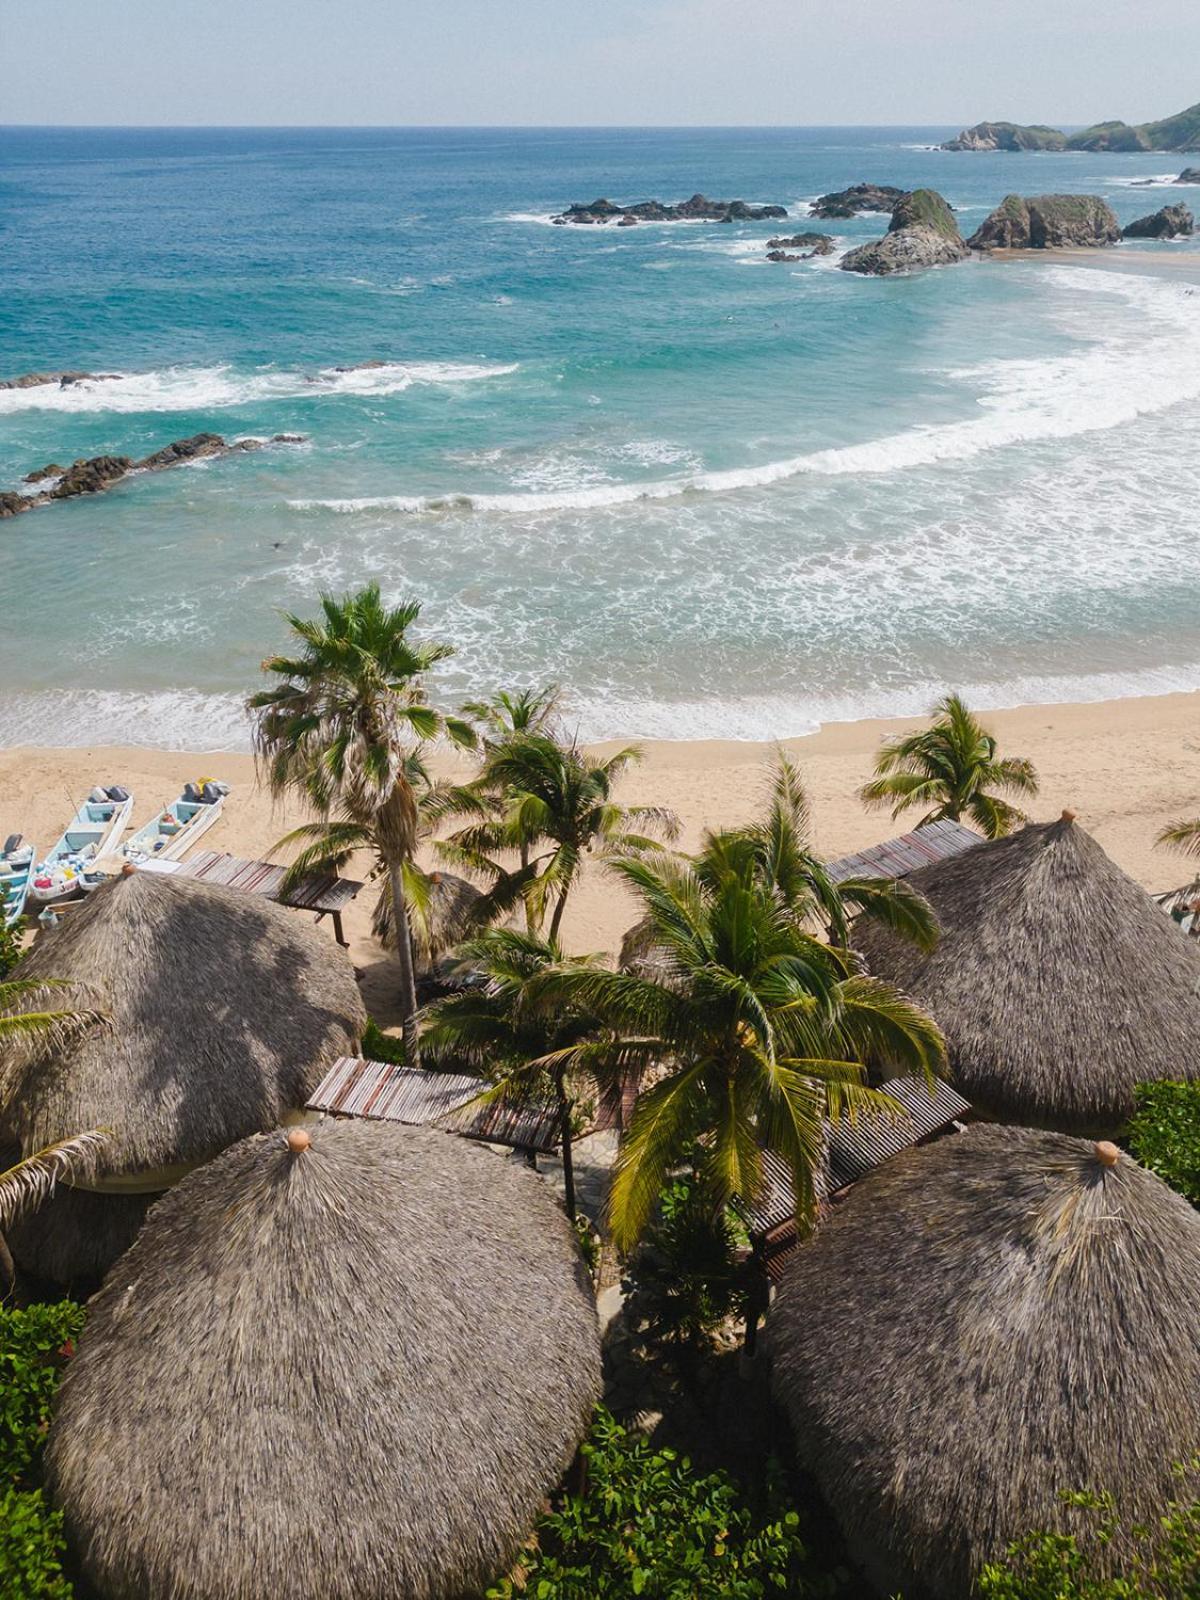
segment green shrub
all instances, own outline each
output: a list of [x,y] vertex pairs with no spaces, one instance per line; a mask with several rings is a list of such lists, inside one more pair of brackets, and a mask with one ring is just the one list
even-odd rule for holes
[[54,1394],[70,1344],[78,1337],[84,1322],[84,1309],[72,1301],[33,1306],[23,1310],[0,1310],[0,1485],[33,1486],[36,1482],[36,1468]]
[[[1188,1469],[1180,1469],[1181,1497],[1168,1503],[1160,1517],[1147,1524],[1123,1523],[1111,1494],[1067,1494],[1063,1498],[1078,1514],[1079,1531],[1033,1533],[1011,1546],[1004,1561],[987,1566],[980,1575],[978,1589],[981,1600],[1198,1600],[1200,1585],[1200,1457]],[[1121,1553],[1115,1562],[1110,1555],[1114,1544]]]
[[72,1600],[73,1588],[63,1572],[61,1558],[63,1549],[62,1516],[47,1506],[40,1490],[25,1491],[10,1487],[0,1493],[0,1595],[7,1600]]
[[405,1065],[405,1053],[402,1040],[383,1031],[373,1019],[369,1019],[361,1043],[362,1054],[365,1059],[389,1064]]
[[707,1334],[746,1307],[747,1274],[737,1256],[746,1235],[732,1210],[715,1207],[695,1174],[677,1178],[661,1195],[657,1216],[629,1262],[623,1283],[627,1320],[650,1344],[702,1344]]
[[1138,1085],[1135,1092],[1136,1109],[1128,1134],[1131,1151],[1139,1162],[1154,1171],[1194,1205],[1200,1207],[1200,1083],[1174,1082],[1155,1082]]
[[774,1593],[815,1600],[840,1593],[843,1575],[812,1573],[797,1513],[785,1506],[778,1484],[773,1482],[762,1515],[754,1515],[726,1474],[699,1475],[671,1449],[654,1450],[645,1440],[626,1432],[607,1412],[599,1411],[584,1450],[588,1483],[583,1495],[568,1495],[539,1524],[536,1546],[517,1571],[488,1591],[489,1600],[621,1600],[633,1595],[652,1600],[757,1600]]
[[22,953],[20,936],[17,930],[8,926],[0,919],[0,980],[4,979],[16,965]]

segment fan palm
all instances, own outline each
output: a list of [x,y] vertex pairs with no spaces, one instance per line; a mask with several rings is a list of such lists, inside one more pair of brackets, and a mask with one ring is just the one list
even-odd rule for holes
[[574,1113],[580,1093],[593,1084],[603,1089],[607,1073],[617,1070],[622,1053],[591,1013],[559,995],[546,980],[559,973],[582,974],[596,969],[593,957],[565,957],[555,942],[527,932],[494,928],[460,947],[461,964],[476,980],[463,990],[430,1006],[422,1039],[425,1058],[445,1067],[462,1065],[485,1074],[493,1085],[483,1099],[524,1100],[552,1097],[558,1111],[567,1213],[574,1220],[576,1213],[572,1150]]
[[503,874],[498,858],[510,852],[520,859],[519,884],[524,897],[529,931],[540,931],[548,908],[553,904],[547,938],[556,944],[568,898],[588,854],[649,849],[661,837],[674,838],[679,830],[676,816],[666,808],[622,805],[612,797],[619,778],[641,757],[636,747],[627,747],[607,757],[594,757],[573,744],[561,743],[545,733],[515,735],[491,748],[474,790],[484,797],[476,822],[446,840],[443,852],[477,870]]
[[279,681],[249,698],[258,760],[274,795],[295,791],[312,805],[332,839],[347,845],[354,829],[369,832],[386,877],[397,933],[396,946],[401,972],[401,1007],[405,1044],[412,1062],[418,1061],[417,1002],[404,866],[413,859],[419,832],[419,808],[411,777],[411,758],[424,742],[443,735],[472,748],[477,739],[465,721],[443,715],[426,704],[424,678],[431,669],[454,653],[451,645],[413,640],[408,633],[421,613],[417,601],[385,606],[377,583],[353,594],[321,597],[322,618],[311,621],[290,615],[286,619],[299,647],[298,654],[268,657],[262,668]]
[[959,695],[945,696],[933,709],[931,725],[922,731],[892,737],[883,743],[875,764],[876,777],[863,786],[859,795],[868,807],[890,806],[893,818],[914,807],[928,807],[918,827],[943,819],[961,820],[965,816],[989,839],[1003,837],[1028,817],[1003,795],[1035,796],[1039,789],[1033,764],[1020,757],[999,757],[995,738],[984,729]]
[[562,691],[560,685],[552,684],[541,688],[499,692],[492,700],[467,702],[462,707],[463,715],[470,718],[479,726],[485,746],[492,747],[522,735],[539,734],[556,737],[562,706]]
[[611,868],[639,896],[648,920],[652,958],[640,972],[559,970],[545,976],[545,992],[596,1014],[632,1050],[658,1065],[662,1075],[638,1100],[613,1173],[609,1219],[617,1244],[629,1248],[642,1233],[668,1174],[701,1142],[700,1174],[716,1206],[758,1197],[763,1183],[762,1151],[773,1150],[791,1169],[801,1222],[812,1213],[815,1174],[823,1158],[824,1119],[874,1112],[901,1114],[896,1101],[867,1084],[867,1062],[932,1077],[944,1062],[944,1042],[934,1021],[889,986],[854,972],[852,956],[806,932],[761,877],[758,865],[745,849],[693,863],[668,855],[616,859]]

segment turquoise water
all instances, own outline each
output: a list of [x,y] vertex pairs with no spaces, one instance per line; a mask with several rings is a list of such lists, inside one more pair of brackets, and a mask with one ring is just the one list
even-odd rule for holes
[[[6,596],[0,646],[0,738],[46,743],[127,741],[217,748],[245,743],[238,703],[281,633],[280,608],[311,610],[317,592],[379,577],[388,591],[421,596],[430,630],[460,645],[442,684],[446,698],[552,678],[567,684],[584,734],[770,737],[802,732],[824,719],[916,710],[948,683],[991,705],[1200,686],[1197,404],[1200,382],[1200,251],[1187,244],[1122,246],[1100,271],[1060,261],[974,264],[904,280],[864,281],[826,262],[767,264],[765,239],[807,226],[807,198],[860,180],[938,187],[969,232],[1008,190],[1101,192],[1125,220],[1200,190],[1135,187],[1179,172],[1183,158],[1159,155],[951,155],[925,149],[951,130],[553,131],[104,131],[0,129],[0,375],[73,366],[125,375],[94,387],[0,392],[0,488],[42,463],[108,451],[137,456],[202,428],[237,437],[299,431],[307,441],[128,481],[104,497],[41,509],[2,525]],[[695,191],[787,205],[789,223],[555,229],[547,216],[576,199],[680,198]],[[830,224],[842,248],[882,232],[880,218]],[[389,366],[339,375],[331,369],[371,359]]]

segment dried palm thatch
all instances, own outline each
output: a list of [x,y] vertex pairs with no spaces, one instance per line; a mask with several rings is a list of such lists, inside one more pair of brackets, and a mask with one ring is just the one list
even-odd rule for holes
[[[410,921],[414,952],[419,972],[429,972],[443,955],[480,928],[479,907],[485,896],[481,890],[459,875],[439,871],[420,874],[417,893],[411,896]],[[392,897],[386,886],[377,899],[372,915],[372,933],[385,949],[394,949]]]
[[100,1194],[60,1182],[51,1198],[36,1209],[25,1214],[4,1232],[14,1261],[29,1276],[52,1286],[68,1287],[83,1293],[97,1285],[114,1261],[131,1246],[158,1193]]
[[347,1120],[248,1138],[189,1176],[155,1205],[136,1244],[107,1278],[60,1393],[46,1455],[51,1486],[85,1576],[105,1600],[238,1600],[268,1592],[276,1600],[426,1600],[478,1592],[511,1562],[578,1446],[599,1392],[599,1339],[592,1295],[566,1220],[536,1176],[443,1131]]
[[963,1600],[979,1567],[1025,1531],[1064,1526],[1060,1491],[1112,1488],[1133,1518],[1158,1513],[1173,1491],[1172,1464],[1189,1458],[1200,1443],[1200,1216],[1178,1195],[1107,1142],[1096,1145],[1060,1134],[980,1125],[899,1157],[857,1186],[815,1238],[790,1262],[768,1327],[775,1391],[791,1416],[800,1449],[841,1521],[851,1550],[883,1594]]
[[932,902],[942,931],[936,949],[929,954],[860,919],[854,937],[872,972],[896,984],[933,1014],[946,1035],[955,1086],[978,1108],[1002,1120],[1084,1133],[1116,1133],[1132,1115],[1134,1085],[1153,1078],[1193,1078],[1200,1069],[1195,1044],[1200,1035],[1200,946],[1189,940],[1066,812],[1060,822],[1032,826],[911,874],[908,881]]

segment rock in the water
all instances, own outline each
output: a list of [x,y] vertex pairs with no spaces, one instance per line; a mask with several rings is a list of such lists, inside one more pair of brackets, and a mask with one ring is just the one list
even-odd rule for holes
[[819,232],[804,232],[789,236],[768,239],[768,252],[795,250],[807,250],[813,255],[823,256],[832,253],[834,246],[833,237]]
[[25,475],[22,481],[31,484],[41,482],[47,479],[60,477],[64,470],[60,464],[50,463],[45,466],[35,470]]
[[8,380],[0,380],[0,390],[23,389],[56,384],[62,387],[69,387],[80,382],[91,381],[113,381],[121,374],[65,370],[50,372],[30,372]]
[[628,227],[638,225],[639,219],[633,215],[622,215],[618,220],[617,227]]
[[1173,181],[1179,184],[1200,185],[1200,168],[1187,168]]
[[655,200],[622,206],[603,197],[587,204],[576,203],[551,220],[559,223],[582,224],[604,224],[616,220],[620,226],[645,221],[703,220],[716,222],[753,221],[787,216],[786,208],[778,205],[755,206],[741,200],[726,201],[710,199],[698,192],[687,200],[674,205]]
[[937,191],[920,189],[901,196],[894,206],[888,232],[883,238],[848,252],[839,264],[843,270],[870,275],[891,275],[933,266],[954,264],[967,258],[969,252],[962,238],[949,205]]
[[1194,229],[1194,218],[1189,208],[1181,204],[1174,204],[1162,208],[1157,212],[1134,221],[1123,228],[1123,238],[1136,238],[1166,239],[1193,235]]
[[188,438],[176,441],[136,463],[138,469],[151,471],[169,467],[191,460],[200,459],[222,453],[229,448],[224,438],[217,433],[203,432]]
[[305,442],[306,436],[300,434],[290,433],[280,433],[273,436],[270,442],[280,444],[293,444]]
[[134,464],[130,457],[103,455],[93,458],[78,460],[63,472],[57,483],[46,494],[47,499],[61,499],[102,492],[128,473]]
[[1102,246],[1117,243],[1121,236],[1120,224],[1110,207],[1101,197],[1082,195],[1050,195],[1026,197],[1010,193],[967,242],[972,249],[1043,249]]
[[953,139],[938,147],[947,151],[974,151],[978,152],[1011,151],[1064,150],[1067,146],[1067,136],[1058,130],[1041,125],[1020,125],[1005,121],[992,122],[985,121],[963,130]]
[[812,205],[810,214],[815,217],[828,219],[852,217],[861,213],[882,212],[890,213],[905,191],[892,186],[862,183],[843,190],[820,196]]
[[797,253],[791,253],[781,249],[767,250],[766,259],[771,262],[794,263],[807,259],[804,255]]
[[1,492],[0,497],[0,519],[6,519],[20,514],[33,508],[39,501],[40,497],[23,495],[11,492]]

